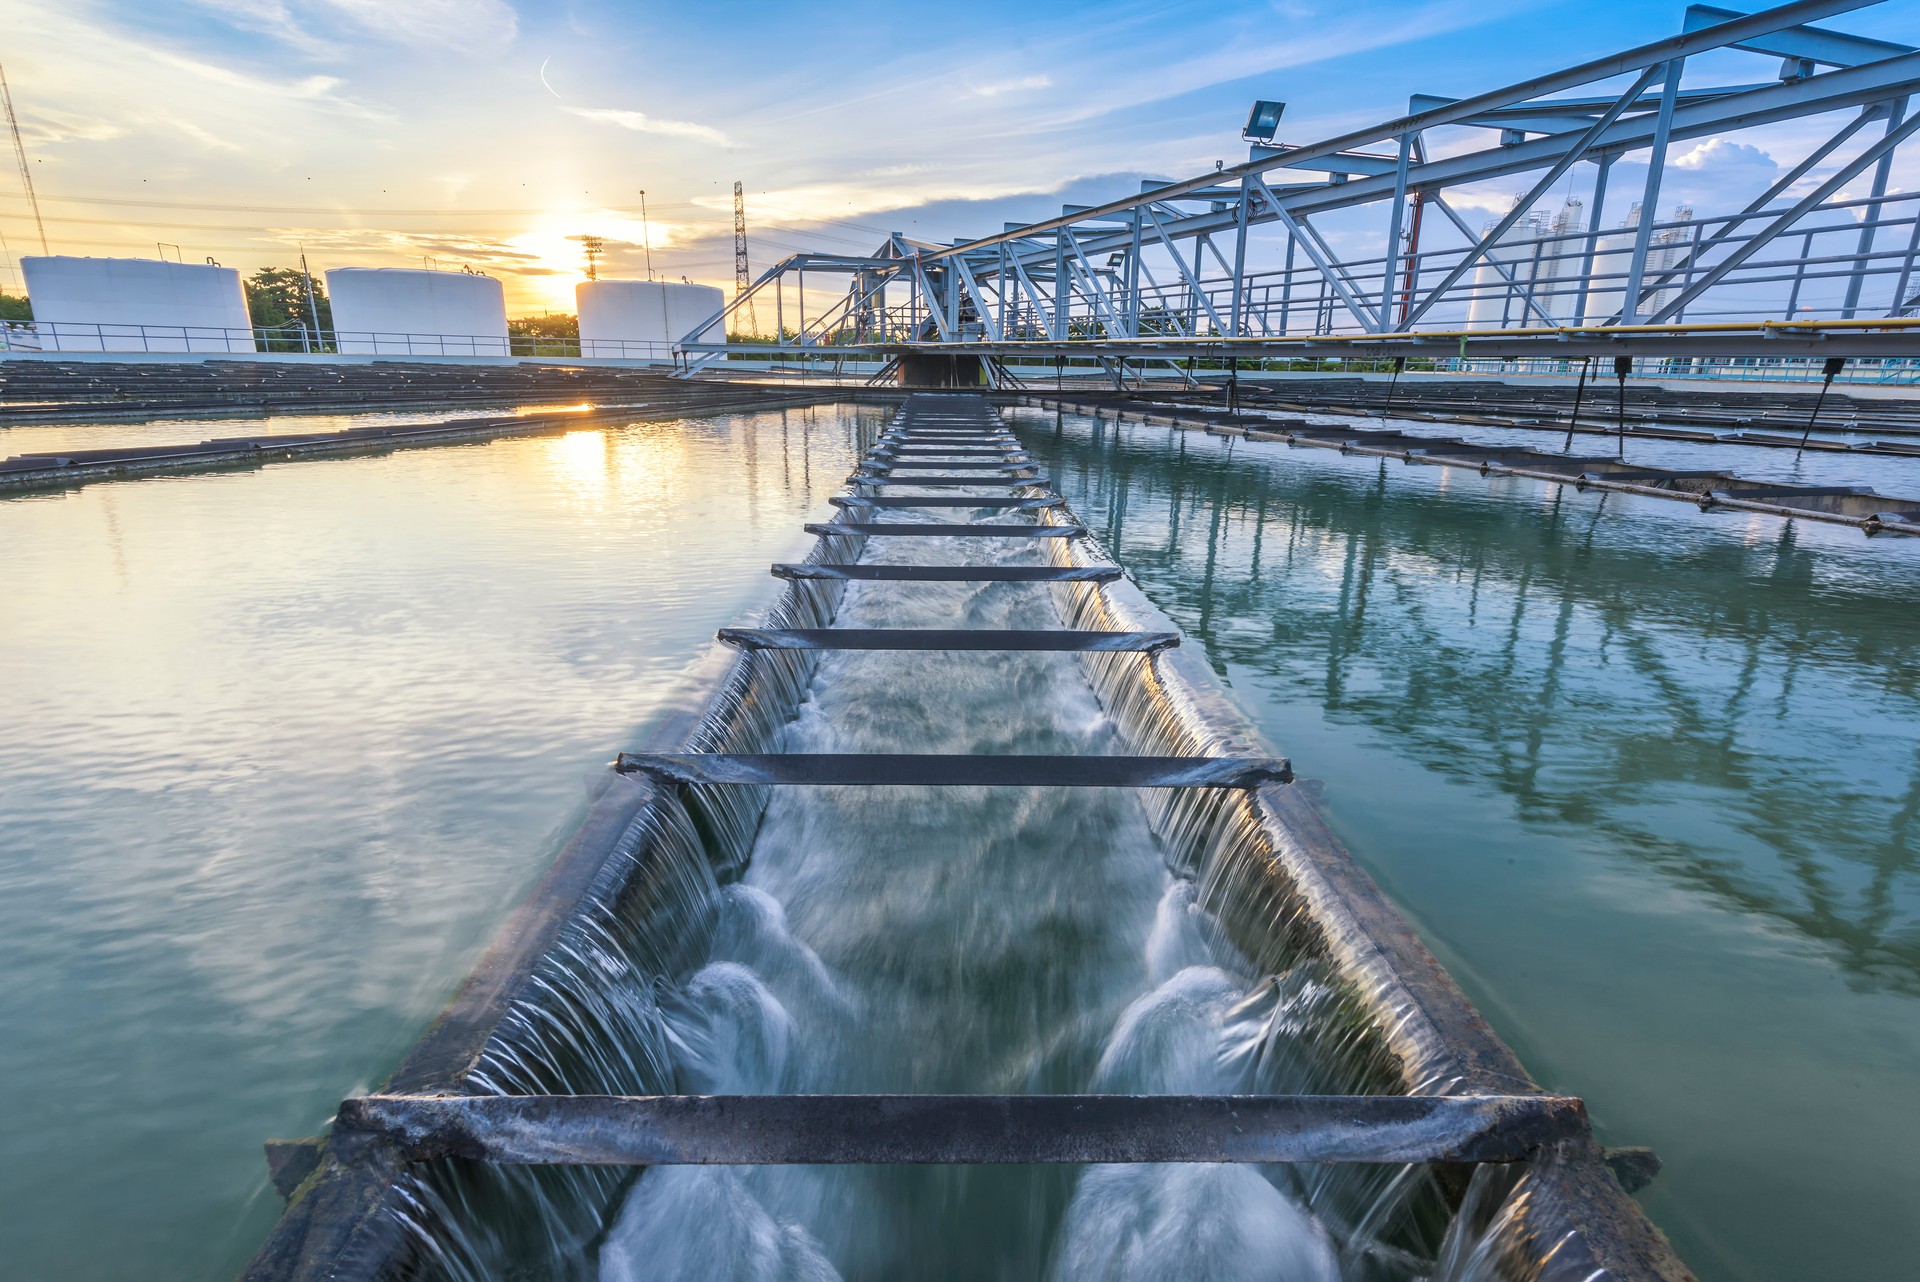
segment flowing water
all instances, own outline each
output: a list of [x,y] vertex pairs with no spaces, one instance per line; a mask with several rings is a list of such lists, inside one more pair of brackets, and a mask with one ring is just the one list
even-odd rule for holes
[[[849,1093],[1237,1093],[1380,1090],[1386,1073],[1343,1033],[1346,1014],[1311,964],[1266,974],[1229,944],[1203,903],[1233,843],[1215,835],[1205,803],[1175,805],[1159,825],[1138,794],[1103,789],[775,788],[741,864],[727,853],[756,827],[744,809],[709,815],[700,827],[734,834],[693,852],[678,831],[655,846],[645,866],[662,868],[646,921],[602,903],[550,964],[526,1013],[499,1039],[481,1089],[518,1092]],[[600,1172],[534,1173],[445,1164],[405,1190],[421,1251],[448,1277],[574,1276],[626,1282],[647,1278],[1056,1278],[1280,1277],[1305,1282],[1422,1277],[1437,1254],[1438,1193],[1425,1170],[1251,1168],[1235,1166],[878,1168],[655,1168],[626,1179]],[[805,700],[768,746],[800,753],[1120,754],[1141,750],[1107,719],[1078,655],[1019,653],[830,652],[801,674],[768,657],[766,682]],[[851,584],[830,616],[839,627],[1058,628],[1063,620],[1044,584]],[[1047,564],[1033,546],[884,537],[864,541],[866,562]],[[555,1027],[583,1023],[626,1055],[583,1059]],[[965,509],[886,511],[891,521],[967,521]],[[1023,515],[976,515],[972,523],[1029,522]],[[822,623],[832,604],[800,606]]]

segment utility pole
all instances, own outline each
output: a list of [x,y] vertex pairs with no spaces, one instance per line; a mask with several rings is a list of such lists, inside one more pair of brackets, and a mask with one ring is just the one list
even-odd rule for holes
[[654,275],[651,260],[650,237],[650,226],[646,210],[645,190],[639,191],[643,224],[643,246],[645,250],[645,260],[648,280],[653,281]]
[[32,180],[31,174],[9,88],[4,73],[4,69],[0,67],[0,103],[3,103],[23,187],[35,220],[43,255],[50,254],[42,218]]
[[604,251],[604,238],[590,234],[577,237],[583,245],[586,259],[586,278],[590,281],[597,280],[597,262]]
[[[743,185],[739,180],[733,185],[735,282],[735,292],[736,300],[750,287],[750,270],[747,245]],[[748,301],[748,334],[757,336],[757,319],[754,314],[753,304]]]
[[310,327],[312,335],[312,345],[317,347],[321,344],[319,320],[312,277],[302,243],[300,247],[300,259],[306,294],[309,324],[303,326],[303,336]]

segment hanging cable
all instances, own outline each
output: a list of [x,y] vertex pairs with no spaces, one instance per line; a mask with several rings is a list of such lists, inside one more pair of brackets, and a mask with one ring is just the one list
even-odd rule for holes
[[1839,357],[1830,357],[1823,364],[1823,384],[1817,396],[1795,455],[1797,462],[1809,439],[1819,412],[1835,378],[1844,367],[1847,358]]
[[1404,370],[1407,359],[1403,356],[1395,356],[1393,363],[1393,370],[1390,380],[1388,393],[1382,412],[1382,419],[1389,417],[1399,376]]
[[1617,458],[1624,460],[1624,439],[1626,427],[1625,406],[1625,393],[1626,381],[1631,371],[1633,358],[1624,356],[1614,357],[1614,370],[1618,382],[1617,423]]
[[1592,361],[1592,356],[1582,357],[1582,367],[1571,414],[1568,423],[1567,433],[1562,454],[1570,454],[1574,438],[1577,422]]

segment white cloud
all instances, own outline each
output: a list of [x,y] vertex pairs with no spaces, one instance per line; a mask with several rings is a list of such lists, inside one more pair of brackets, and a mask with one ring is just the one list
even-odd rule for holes
[[1008,93],[1037,90],[1051,87],[1053,82],[1051,77],[1043,74],[1036,74],[1000,82],[971,86],[969,92],[976,96],[985,97],[994,97]]
[[29,147],[72,140],[97,142],[122,137],[128,130],[123,124],[39,104],[30,115],[23,113],[21,121],[22,132]]
[[634,131],[666,136],[691,138],[729,149],[738,147],[723,131],[693,122],[659,119],[640,112],[611,108],[586,108],[567,106],[563,110],[579,117],[592,121],[611,124]]
[[327,5],[371,33],[397,43],[425,47],[445,47],[467,53],[500,50],[513,42],[518,33],[517,15],[503,0],[325,0]]
[[341,47],[310,32],[295,18],[284,0],[192,0],[199,7],[217,13],[236,29],[265,35],[315,56],[338,57],[345,51]]
[[1689,170],[1763,169],[1771,174],[1779,169],[1777,162],[1764,150],[1748,144],[1730,142],[1724,138],[1714,137],[1696,145],[1670,162],[1676,167]]
[[164,117],[160,119],[195,141],[205,150],[238,153],[244,152],[245,148],[229,139],[203,127],[191,120],[178,117]]

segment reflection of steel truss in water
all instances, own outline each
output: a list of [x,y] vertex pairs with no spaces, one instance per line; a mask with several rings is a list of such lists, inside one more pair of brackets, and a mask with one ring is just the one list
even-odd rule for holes
[[[1375,725],[1436,774],[1473,777],[1512,796],[1523,820],[1556,824],[1575,814],[1619,849],[1739,911],[1821,944],[1858,979],[1920,996],[1916,922],[1897,907],[1902,885],[1920,881],[1920,755],[1902,743],[1890,765],[1904,777],[1862,823],[1859,774],[1816,752],[1756,755],[1743,729],[1760,719],[1794,725],[1793,690],[1826,666],[1881,673],[1885,697],[1920,702],[1920,656],[1896,606],[1820,577],[1788,525],[1775,542],[1675,557],[1650,576],[1643,551],[1595,538],[1599,512],[1579,518],[1558,498],[1524,539],[1503,539],[1511,514],[1410,489],[1386,499],[1386,470],[1371,484],[1300,478],[1276,486],[1276,473],[1221,455],[1187,452],[1177,461],[1108,424],[1092,442],[1073,434],[1031,438],[1035,452],[1087,487],[1075,505],[1141,579],[1169,586],[1160,603],[1220,661],[1271,671],[1273,645],[1222,621],[1271,618],[1287,632],[1290,658],[1306,646],[1324,652],[1320,697],[1333,715]],[[1774,860],[1771,870],[1671,839],[1636,821],[1649,786],[1689,784],[1740,797],[1728,827]],[[1667,718],[1656,735],[1632,707],[1570,720],[1567,694],[1585,650],[1572,637],[1582,616]],[[1579,793],[1551,788],[1552,730],[1570,724],[1611,742],[1612,777],[1583,780]],[[1697,642],[1700,619],[1710,619],[1732,683],[1716,698],[1678,671],[1673,636]],[[1278,581],[1315,538],[1314,556],[1341,565],[1330,609],[1303,609]],[[1444,628],[1428,608],[1433,587],[1464,596],[1468,614],[1504,608],[1503,626],[1481,633]],[[1358,669],[1403,674],[1418,696],[1369,697],[1352,689]],[[1442,580],[1404,573],[1409,555],[1446,572]],[[1545,647],[1521,642],[1547,613]],[[1753,610],[1754,593],[1765,590],[1765,614]]]
[[[1907,99],[1920,85],[1920,50],[1806,25],[1877,0],[1800,0],[1752,16],[1701,4],[1688,9],[1683,34],[1465,99],[1413,95],[1407,116],[1303,146],[1253,146],[1247,162],[1181,181],[1148,180],[1139,194],[947,245],[922,244],[895,232],[870,257],[803,253],[782,261],[684,342],[687,352],[715,359],[729,346],[691,341],[711,324],[759,297],[798,332],[780,348],[850,356],[971,355],[997,362],[1067,353],[1104,359],[1251,356],[1619,354],[1893,357],[1920,356],[1919,193],[1888,194],[1894,154],[1920,127]],[[1658,216],[1673,146],[1749,136],[1781,150],[1769,127],[1799,123],[1823,138],[1737,208]],[[1509,181],[1522,189],[1508,214],[1477,230],[1448,197],[1465,186]],[[1704,85],[1686,77],[1689,60],[1718,50],[1753,54],[1754,81]],[[1552,216],[1535,208],[1571,183],[1586,197]],[[808,274],[831,283],[831,302],[809,314]],[[1629,192],[1621,160],[1646,169]],[[1369,239],[1372,247],[1345,258],[1336,247]]]

